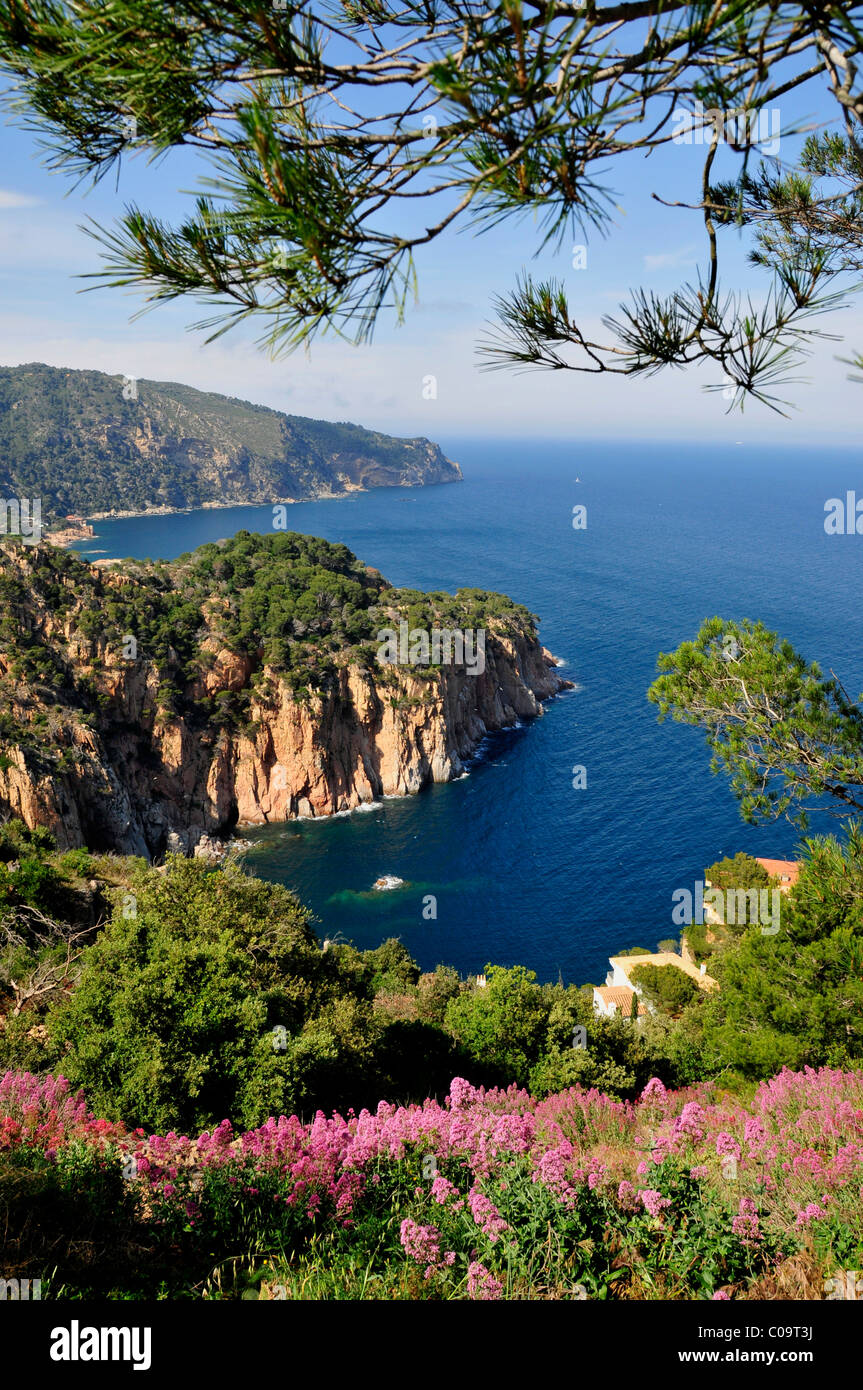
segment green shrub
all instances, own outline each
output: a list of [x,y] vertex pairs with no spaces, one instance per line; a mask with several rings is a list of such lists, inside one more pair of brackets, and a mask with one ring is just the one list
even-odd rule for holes
[[104,1114],[137,1126],[202,1128],[227,1116],[253,1121],[260,1106],[290,1113],[303,1099],[294,1053],[275,1052],[271,1029],[285,1024],[292,1038],[303,1030],[320,986],[320,958],[306,911],[288,891],[247,877],[235,865],[216,870],[202,862],[173,857],[164,876],[146,871],[133,880],[134,915],[124,916],[120,904],[96,942],[83,953],[81,980],[72,996],[48,1013],[47,1029],[69,1051],[64,1065],[72,1082],[83,1085]]
[[489,965],[486,969],[487,986],[462,992],[448,1003],[445,1014],[445,1028],[478,1064],[506,1083],[526,1085],[533,1065],[539,1060],[550,1011],[550,1004],[536,980],[536,974],[519,965],[511,968]]
[[674,1016],[679,1015],[687,1005],[691,1003],[698,997],[699,987],[691,977],[675,965],[658,966],[651,964],[643,964],[632,969],[630,978],[634,984],[640,986],[646,1000],[657,1008]]
[[79,848],[67,852],[62,855],[58,862],[61,872],[68,875],[83,878],[92,878],[94,861],[90,853],[85,849]]

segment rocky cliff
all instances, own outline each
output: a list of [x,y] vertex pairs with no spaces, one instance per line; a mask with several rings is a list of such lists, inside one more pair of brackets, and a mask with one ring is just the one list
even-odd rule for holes
[[[494,595],[456,597],[475,621],[485,600],[485,659],[482,671],[453,663],[424,668],[379,664],[368,646],[346,643],[333,653],[331,630],[310,649],[303,635],[304,667],[289,642],[288,670],[283,646],[270,647],[260,633],[223,637],[231,596],[196,597],[201,617],[189,660],[178,635],[163,657],[131,651],[135,609],[123,608],[116,631],[109,616],[117,601],[153,604],[140,565],[132,572],[99,570],[50,547],[0,547],[0,608],[7,623],[0,627],[0,812],[51,828],[60,847],[91,846],[158,858],[170,849],[201,852],[239,826],[343,811],[388,794],[403,795],[458,776],[485,735],[541,713],[541,702],[565,687],[525,610]],[[418,594],[393,590],[350,556],[349,573],[362,574],[371,627],[417,609]],[[167,578],[161,565],[159,582],[173,600],[183,575],[182,604],[191,606],[188,563]],[[276,602],[275,585],[261,585],[270,605]],[[172,633],[180,633],[179,609],[172,609]],[[255,539],[278,553],[278,543],[271,537]],[[321,665],[321,642],[327,639],[327,661]]]

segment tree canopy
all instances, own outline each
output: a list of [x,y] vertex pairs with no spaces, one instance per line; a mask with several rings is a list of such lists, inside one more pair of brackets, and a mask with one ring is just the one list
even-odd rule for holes
[[679,1015],[686,1005],[690,1004],[698,995],[699,987],[688,975],[673,965],[657,966],[651,963],[636,966],[632,971],[630,978],[642,991],[647,1001],[673,1017]]
[[712,756],[711,769],[728,773],[744,820],[753,823],[783,815],[804,829],[810,811],[831,801],[840,805],[837,814],[847,815],[863,810],[863,711],[834,675],[825,679],[816,663],[808,663],[789,644],[757,622],[731,622],[715,617],[705,622],[694,640],[682,643],[674,653],[661,653],[657,662],[661,674],[648,690],[648,698],[658,706],[660,721],[667,716],[705,730]]
[[[481,230],[508,218],[533,217],[539,246],[558,245],[577,229],[608,233],[617,206],[607,173],[626,155],[651,153],[681,137],[681,115],[704,152],[700,184],[653,194],[701,217],[705,262],[695,281],[664,297],[637,289],[596,340],[578,325],[561,281],[535,282],[528,274],[497,302],[497,328],[482,348],[485,364],[641,374],[707,360],[723,373],[715,387],[779,407],[776,391],[816,333],[810,318],[838,303],[850,267],[845,246],[859,247],[860,6],[639,0],[580,1],[356,0],[266,5],[179,0],[167,10],[157,0],[1,1],[0,65],[11,77],[10,104],[48,143],[54,166],[80,178],[99,179],[137,149],[155,158],[184,146],[200,152],[209,170],[187,216],[175,226],[132,204],[114,228],[90,227],[104,253],[103,283],[141,288],[152,302],[191,295],[218,310],[199,325],[215,336],[249,317],[262,322],[270,349],[290,348],[326,329],[367,340],[384,305],[401,315],[415,283],[415,255],[421,248],[460,224]],[[794,94],[832,130],[807,150],[800,169],[788,175],[764,146],[760,117]],[[773,283],[757,302],[724,288],[719,277],[720,233],[731,225],[750,228]],[[739,177],[721,183],[713,171],[720,142],[739,158]],[[760,150],[768,159],[754,175],[751,157]]]
[[801,848],[801,875],[783,908],[781,932],[766,936],[754,927],[712,956],[710,971],[719,980],[720,990],[702,1002],[690,1021],[701,1036],[705,1066],[711,1071],[727,1065],[751,1077],[768,1077],[786,1066],[796,1068],[808,1065],[859,1066],[863,1053],[863,917],[863,838],[859,825],[851,823],[844,841],[829,837],[806,840]]
[[709,882],[713,888],[720,890],[758,888],[769,886],[770,877],[765,868],[753,857],[743,852],[738,852],[733,858],[727,856],[709,866],[705,872],[705,880]]

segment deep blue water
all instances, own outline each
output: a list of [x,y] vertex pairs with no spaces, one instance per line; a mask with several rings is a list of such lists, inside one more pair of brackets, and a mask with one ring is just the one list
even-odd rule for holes
[[[811,659],[840,675],[853,696],[863,688],[863,629],[859,600],[863,537],[824,534],[824,500],[863,486],[860,452],[751,447],[439,440],[464,468],[463,485],[381,491],[290,508],[291,528],[344,543],[396,584],[452,591],[464,585],[503,590],[541,616],[541,640],[567,663],[561,673],[578,684],[527,727],[494,738],[467,778],[351,816],[266,827],[248,861],[257,873],[295,888],[319,918],[318,931],[369,946],[398,934],[425,969],[445,961],[468,973],[490,962],[526,964],[543,979],[602,980],[613,950],[674,936],[672,892],[701,878],[706,864],[739,850],[790,858],[799,836],[787,822],[745,827],[725,781],[712,775],[702,734],[669,721],[661,727],[645,697],[658,654],[693,636],[707,616],[760,618]],[[269,530],[271,508],[235,509],[97,523],[98,538],[84,551],[168,558],[239,529]],[[384,872],[406,879],[404,890],[371,894],[371,883]],[[588,506],[588,530],[575,532],[570,521],[575,503]],[[423,895],[437,896],[437,921],[422,920]],[[573,765],[587,767],[587,789],[572,789]],[[834,830],[838,823],[826,817],[812,829]]]

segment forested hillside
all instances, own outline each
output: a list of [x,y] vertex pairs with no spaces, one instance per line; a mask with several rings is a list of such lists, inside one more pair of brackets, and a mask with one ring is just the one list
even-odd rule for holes
[[92,371],[67,370],[36,363],[0,370],[0,494],[42,499],[42,518],[229,504],[257,504],[340,495],[359,488],[453,482],[462,478],[458,465],[446,459],[438,446],[423,438],[398,439],[348,423],[334,423],[286,415],[266,407],[173,383],[126,379]]

